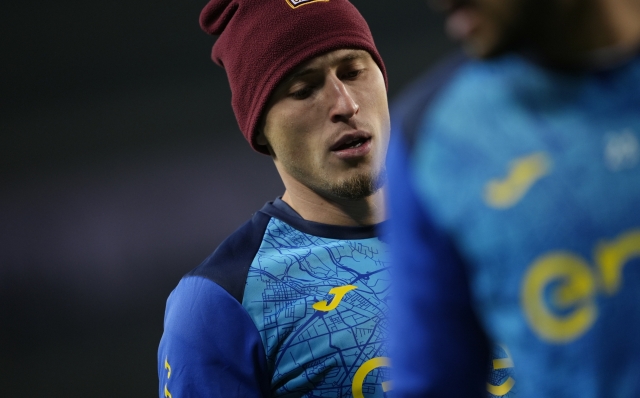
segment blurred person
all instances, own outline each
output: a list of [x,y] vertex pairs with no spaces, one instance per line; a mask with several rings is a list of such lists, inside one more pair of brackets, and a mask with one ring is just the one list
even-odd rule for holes
[[393,280],[390,316],[393,388],[396,397],[482,397],[491,342],[504,345],[503,357],[493,361],[494,368],[507,370],[515,365],[516,381],[506,372],[492,384],[502,386],[499,395],[517,391],[519,397],[640,397],[640,202],[640,0],[445,0],[432,2],[447,14],[446,31],[463,45],[466,55],[454,55],[414,84],[394,102],[391,113],[392,129],[389,159],[389,223]]
[[382,188],[386,179],[384,163],[389,137],[389,119],[385,69],[365,20],[348,0],[211,0],[201,13],[200,24],[207,33],[219,36],[212,50],[212,59],[226,70],[231,87],[233,108],[241,131],[254,150],[271,156],[286,188],[284,194],[255,213],[251,219],[230,236],[201,265],[183,277],[168,299],[163,333],[158,353],[159,397],[268,397],[275,396],[383,397],[388,386],[388,365],[385,341],[387,333],[386,313],[389,278],[385,248],[376,233],[377,226],[385,219]]

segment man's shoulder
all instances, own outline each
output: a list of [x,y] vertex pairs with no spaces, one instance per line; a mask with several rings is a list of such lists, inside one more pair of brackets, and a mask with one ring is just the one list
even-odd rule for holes
[[224,240],[209,257],[204,260],[200,265],[188,273],[185,277],[202,277],[213,281],[224,289],[237,300],[241,302],[249,268],[263,240],[265,230],[271,217],[259,210],[246,222]]
[[332,241],[358,240],[378,238],[379,225],[353,227],[323,224],[310,221],[304,219],[279,198],[268,203],[221,243],[212,254],[208,257],[198,266],[184,276],[184,278],[197,277],[209,280],[220,286],[239,302],[242,302],[248,273],[259,251],[265,242],[267,247],[276,251],[279,255],[307,244],[314,246],[330,245]]

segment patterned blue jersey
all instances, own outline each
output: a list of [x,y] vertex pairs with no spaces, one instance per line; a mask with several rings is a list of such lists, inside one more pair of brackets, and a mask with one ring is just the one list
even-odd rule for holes
[[[518,397],[640,397],[640,150],[640,55],[623,64],[605,69],[567,72],[547,69],[514,54],[490,61],[471,61],[458,56],[417,84],[395,104],[392,114],[392,141],[389,158],[390,204],[393,267],[396,273],[391,325],[394,383],[399,397],[428,396],[465,397],[480,396],[483,363],[489,340],[502,345],[510,353],[508,361],[515,367]],[[474,384],[459,386],[459,374],[467,374]]]
[[202,264],[184,277],[168,299],[165,317],[165,328],[158,352],[158,370],[160,378],[160,397],[382,397],[391,389],[386,341],[388,332],[387,311],[390,279],[385,246],[377,236],[375,227],[340,227],[305,221],[286,204],[279,199],[267,204],[248,222],[232,235]]

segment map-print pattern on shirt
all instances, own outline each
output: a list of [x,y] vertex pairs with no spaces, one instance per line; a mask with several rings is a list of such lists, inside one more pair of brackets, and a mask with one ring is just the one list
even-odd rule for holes
[[273,217],[267,226],[262,244],[249,270],[243,303],[261,334],[273,376],[272,391],[276,397],[305,396],[312,390],[315,397],[384,397],[384,393],[390,389],[387,353],[385,344],[388,326],[386,319],[388,292],[390,278],[384,244],[377,238],[351,240],[329,239],[306,234]]

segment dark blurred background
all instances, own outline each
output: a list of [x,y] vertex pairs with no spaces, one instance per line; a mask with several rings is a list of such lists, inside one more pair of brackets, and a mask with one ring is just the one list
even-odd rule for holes
[[[230,105],[230,93],[224,72],[210,61],[209,55],[214,39],[201,31],[196,20],[205,1],[180,3],[161,0],[93,2],[70,0],[59,2],[39,1],[5,3],[0,25],[2,57],[0,123],[0,392],[7,397],[157,397],[156,350],[161,335],[165,300],[182,275],[198,264],[229,234],[265,203],[284,191],[270,158],[253,152],[239,133]],[[353,0],[369,23],[388,70],[390,97],[454,47],[443,35],[443,21],[420,0]]]

